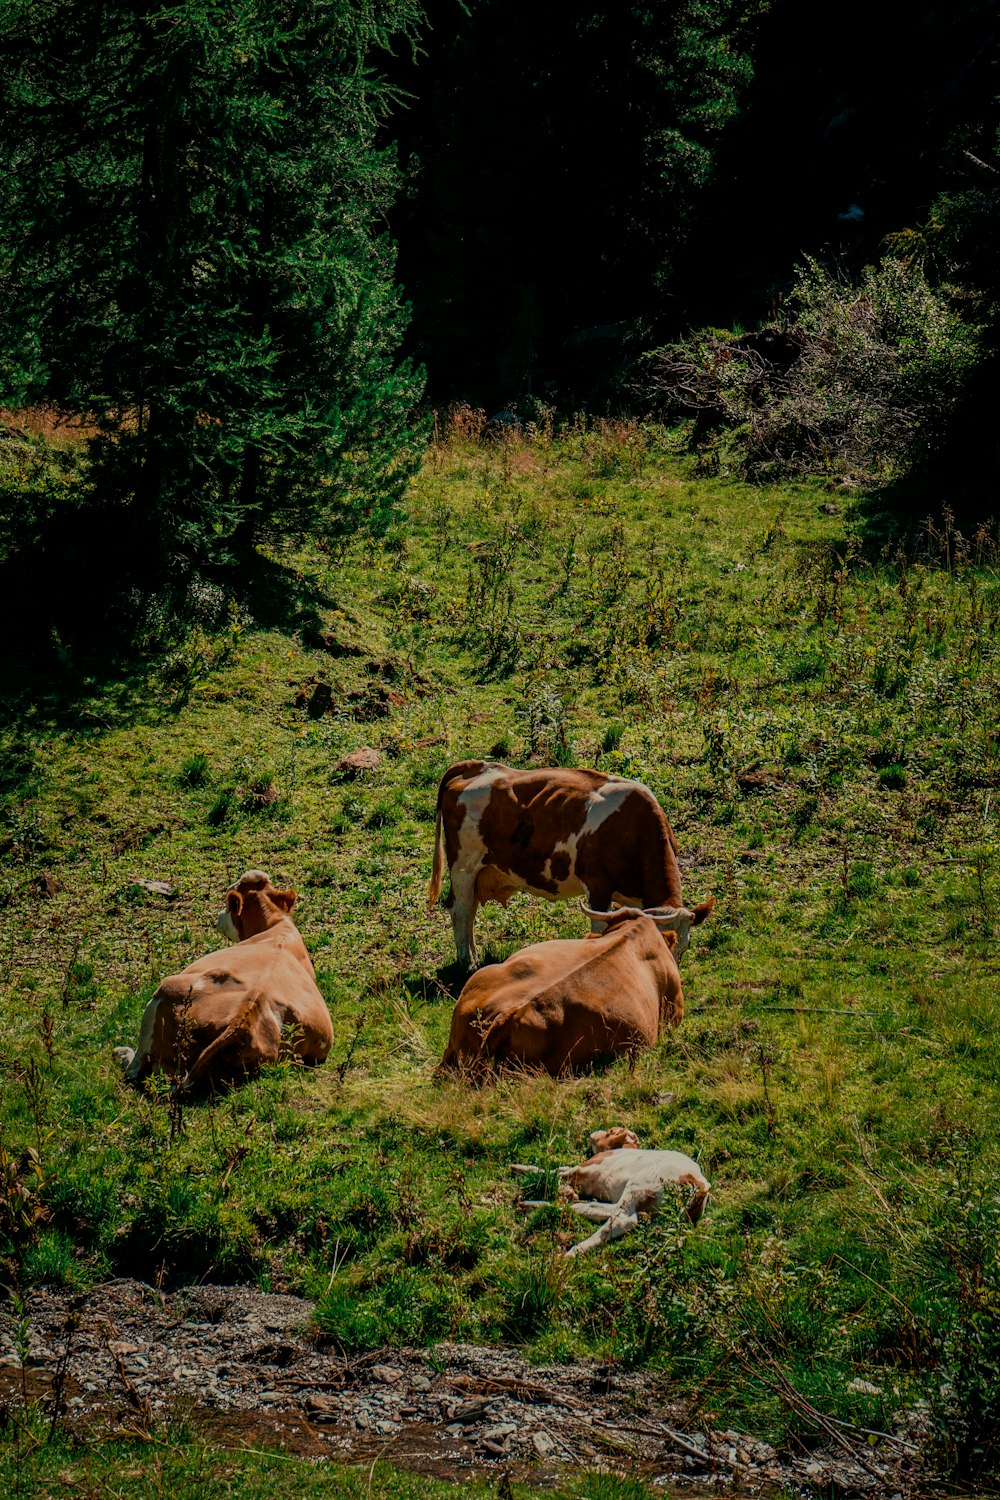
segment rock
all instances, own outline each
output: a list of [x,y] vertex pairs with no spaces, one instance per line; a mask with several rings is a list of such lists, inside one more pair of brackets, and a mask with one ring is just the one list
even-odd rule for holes
[[381,765],[381,754],[373,748],[366,746],[350,753],[342,758],[338,763],[335,769],[337,773],[347,776],[356,776],[371,771],[377,770]]
[[370,1373],[375,1380],[387,1385],[393,1385],[399,1382],[403,1373],[401,1369],[384,1364],[376,1364],[371,1367]]
[[468,1425],[479,1421],[488,1415],[489,1409],[493,1402],[489,1399],[475,1400],[463,1403],[449,1412],[450,1420],[463,1425]]
[[498,1424],[485,1430],[481,1435],[483,1441],[500,1442],[517,1432],[516,1424],[509,1422]]
[[146,891],[151,894],[160,896],[170,901],[178,895],[178,889],[166,881],[154,879],[137,879],[133,880],[133,885]]
[[432,1389],[432,1381],[425,1375],[418,1373],[413,1375],[409,1379],[409,1387],[412,1392],[426,1392]]
[[678,1096],[676,1092],[662,1092],[655,1096],[655,1104],[660,1107],[668,1107],[676,1103]]
[[819,509],[821,513],[830,516],[835,516],[840,514],[840,508],[832,503],[828,502],[820,505]]
[[49,873],[42,873],[30,883],[30,888],[33,894],[44,899],[50,899],[62,888],[58,880]]
[[536,1431],[531,1434],[531,1442],[536,1452],[543,1458],[550,1456],[554,1450],[555,1445],[550,1437],[545,1433],[541,1431]]
[[386,1419],[381,1419],[375,1422],[375,1431],[382,1435],[387,1435],[398,1431],[399,1424],[393,1421]]
[[334,1399],[321,1393],[316,1393],[306,1398],[305,1409],[314,1420],[335,1420],[339,1411],[338,1404]]
[[847,1390],[861,1394],[874,1395],[881,1395],[883,1389],[861,1378],[855,1378],[847,1383]]

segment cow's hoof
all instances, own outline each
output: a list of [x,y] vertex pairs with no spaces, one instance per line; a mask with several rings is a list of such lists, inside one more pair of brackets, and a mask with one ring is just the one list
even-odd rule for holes
[[133,1063],[135,1055],[135,1050],[125,1046],[114,1048],[112,1055],[123,1071],[127,1070]]

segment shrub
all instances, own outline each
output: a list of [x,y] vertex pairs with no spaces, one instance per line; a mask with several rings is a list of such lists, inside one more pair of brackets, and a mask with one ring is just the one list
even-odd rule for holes
[[732,467],[756,479],[796,473],[848,473],[864,479],[888,479],[909,468],[935,448],[978,360],[979,333],[950,308],[945,294],[931,286],[918,264],[889,257],[854,280],[809,258],[799,269],[792,293],[777,321],[747,336],[707,328],[680,343],[653,351],[646,358],[646,388],[668,416],[695,415],[691,441],[706,468]]

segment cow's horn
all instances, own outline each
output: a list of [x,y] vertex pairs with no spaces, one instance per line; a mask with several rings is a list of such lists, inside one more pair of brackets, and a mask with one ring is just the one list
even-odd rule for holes
[[610,910],[605,912],[597,911],[589,908],[582,899],[579,904],[582,911],[589,919],[596,921],[607,922],[623,908],[618,907],[614,907]]
[[656,923],[674,922],[678,916],[688,915],[694,916],[686,907],[672,907],[670,908],[649,909],[644,911],[644,915],[648,916]]

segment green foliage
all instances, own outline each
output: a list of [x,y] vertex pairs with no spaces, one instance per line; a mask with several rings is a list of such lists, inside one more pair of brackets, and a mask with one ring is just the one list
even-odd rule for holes
[[[993,1207],[978,1191],[996,1177],[1000,1012],[994,973],[1000,898],[1000,665],[996,535],[964,537],[945,515],[907,547],[868,547],[856,512],[828,513],[818,484],[762,490],[694,477],[655,425],[600,427],[592,450],[582,420],[570,434],[438,443],[410,493],[406,549],[359,540],[338,557],[304,548],[291,561],[314,589],[317,634],[205,626],[184,700],[165,668],[69,697],[63,676],[36,677],[1,745],[0,828],[5,864],[3,1028],[0,1037],[0,1282],[51,1279],[75,1287],[118,1275],[255,1279],[312,1297],[336,1349],[449,1339],[519,1339],[538,1360],[579,1356],[660,1366],[709,1419],[807,1446],[817,1435],[783,1381],[831,1417],[879,1430],[926,1401],[944,1468],[996,1463],[983,1434],[994,1410]],[[686,901],[718,900],[682,961],[687,1017],[656,1049],[578,1079],[507,1077],[478,1089],[432,1076],[446,1042],[456,985],[447,915],[425,913],[437,781],[446,765],[466,757],[553,758],[563,742],[580,763],[646,780],[678,835]],[[221,1096],[177,1109],[165,1094],[125,1091],[110,1048],[132,1043],[156,981],[219,945],[215,922],[225,885],[250,866],[299,891],[295,914],[334,1020],[332,1055],[315,1071],[283,1064]],[[541,1169],[528,1195],[550,1198],[554,1166],[583,1159],[591,1129],[623,1122],[645,1143],[695,1154],[714,1185],[706,1217],[689,1230],[671,1201],[630,1236],[595,1257],[558,1261],[556,1236],[586,1232],[566,1208],[519,1214],[513,1161]],[[483,681],[482,641],[468,618],[470,559],[504,549],[522,642],[511,674]],[[515,899],[480,912],[480,941],[494,955],[587,929],[577,905]],[[424,612],[426,658],[411,673],[395,640],[401,607]],[[343,782],[337,763],[365,743],[384,751],[378,774]],[[324,673],[337,687],[328,711],[312,719],[300,690]],[[959,1402],[969,1411],[969,1438],[942,1446]],[[178,888],[172,901],[135,887],[148,876]],[[349,630],[359,654],[330,655]],[[385,715],[367,717],[381,687]]]
[[933,288],[916,261],[888,256],[852,281],[810,258],[801,267],[780,319],[749,336],[704,329],[686,342],[653,352],[645,360],[645,384],[666,413],[696,415],[692,441],[704,467],[737,471],[754,478],[794,474],[845,475],[866,481],[894,479],[926,461],[942,442],[980,356],[980,334],[954,310],[945,294]]
[[[165,558],[218,559],[261,534],[385,529],[418,456],[408,419],[420,382],[395,356],[404,321],[393,283],[393,252],[381,229],[395,182],[392,154],[375,141],[390,96],[368,61],[397,37],[412,42],[421,12],[414,0],[376,7],[264,4],[223,9],[213,4],[160,5],[140,12],[64,1],[43,7],[17,0],[0,21],[0,162],[12,186],[0,224],[0,289],[7,368],[0,400],[44,399],[91,422],[89,490],[74,536],[79,547],[96,527],[114,567],[136,582],[162,584]],[[34,531],[54,510],[50,495],[35,480]],[[40,539],[21,524],[20,549]]]

